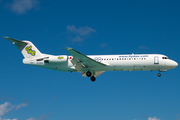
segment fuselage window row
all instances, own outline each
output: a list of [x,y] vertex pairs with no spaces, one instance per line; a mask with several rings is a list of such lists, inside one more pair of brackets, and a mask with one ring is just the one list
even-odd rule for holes
[[119,58],[115,59],[117,58],[104,58],[100,60],[112,60],[110,59],[115,60],[146,60],[146,58],[131,58],[127,59],[129,58],[125,59],[127,58],[121,58],[123,59]]

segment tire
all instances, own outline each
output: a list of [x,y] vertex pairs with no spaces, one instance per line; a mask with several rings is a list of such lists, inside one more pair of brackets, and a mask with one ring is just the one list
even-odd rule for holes
[[92,75],[90,71],[86,72],[86,74],[88,77],[92,77],[90,76]]
[[161,77],[161,75],[162,74],[158,73],[158,77]]
[[93,82],[97,79],[93,76],[91,78],[92,83]]

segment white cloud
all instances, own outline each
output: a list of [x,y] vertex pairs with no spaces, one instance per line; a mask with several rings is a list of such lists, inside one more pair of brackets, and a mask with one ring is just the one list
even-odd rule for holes
[[12,11],[18,14],[23,14],[27,12],[29,10],[30,10],[38,5],[39,1],[38,3],[38,0],[14,0],[12,4],[11,3],[11,7]]
[[11,97],[3,96],[5,97],[0,97],[0,100],[11,100],[15,98]]
[[32,117],[28,119],[25,120],[43,120],[49,117],[47,116],[43,115],[39,118],[36,118]]
[[104,47],[108,44],[105,43],[103,43],[99,45],[101,46],[99,47]]
[[178,114],[177,116],[177,120],[180,120],[180,118]]
[[86,27],[88,26],[84,27],[81,27],[77,28],[73,25],[70,26],[69,24],[67,27],[67,31],[68,30],[81,36],[84,36],[89,34],[93,32],[96,32],[96,30],[91,28],[92,27]]
[[72,41],[76,42],[80,42],[84,40],[85,39],[79,36],[74,37],[76,38],[71,38]]
[[0,116],[0,120],[18,120],[17,118],[13,119],[5,119],[7,118],[2,119]]
[[76,42],[80,42],[84,41],[87,37],[89,35],[92,33],[95,33],[96,31],[97,30],[90,28],[92,27],[87,27],[87,26],[85,27],[81,27],[77,28],[73,25],[69,25],[66,27],[67,31],[71,34],[69,37],[72,41]]
[[14,107],[11,103],[7,102],[5,102],[5,103],[0,105],[0,118],[2,116],[13,109]]
[[146,50],[150,48],[146,46],[141,45],[143,46],[139,46],[138,48],[144,50]]
[[160,120],[162,119],[158,119],[155,115],[153,118],[149,117],[148,120]]
[[28,103],[22,103],[16,106],[15,107],[16,110],[20,109],[19,108],[28,106]]
[[[18,105],[12,105],[12,104],[8,102],[4,102],[6,103],[0,105],[0,117],[4,115],[14,109],[17,110],[22,107],[24,107],[28,105],[27,103],[23,103]],[[1,119],[0,118],[0,120],[1,120]],[[4,120],[4,119],[3,118],[3,120]],[[15,118],[15,120],[16,120],[16,119]]]

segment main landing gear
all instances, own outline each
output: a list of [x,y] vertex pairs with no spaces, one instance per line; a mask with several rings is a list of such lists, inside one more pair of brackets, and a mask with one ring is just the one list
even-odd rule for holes
[[93,76],[90,78],[92,82],[93,82],[97,79]]
[[91,75],[92,75],[90,71],[89,71],[87,72],[86,73],[87,77],[91,77]]
[[92,77],[92,73],[89,71],[87,73],[86,71],[86,75],[87,77],[91,77],[92,78],[90,78],[93,83],[96,79],[93,75]]

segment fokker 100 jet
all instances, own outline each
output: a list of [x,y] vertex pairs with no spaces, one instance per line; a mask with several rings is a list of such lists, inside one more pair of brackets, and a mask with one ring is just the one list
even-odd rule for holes
[[41,67],[59,71],[72,72],[78,72],[82,73],[82,76],[87,77],[85,76],[90,77],[91,81],[95,81],[96,77],[100,75],[106,71],[142,71],[146,70],[147,71],[151,71],[155,70],[159,71],[158,76],[159,77],[161,76],[160,72],[164,72],[168,70],[168,69],[172,69],[178,66],[178,63],[170,59],[166,56],[161,54],[139,54],[117,55],[85,55],[79,52],[72,48],[65,48],[71,55],[72,56],[64,55],[57,55],[57,56],[46,54],[41,53],[33,44],[32,42],[28,41],[22,41],[18,40],[8,37],[3,37],[6,39],[12,42],[16,45],[19,50],[20,48],[20,50],[24,57],[23,62],[25,64]]

